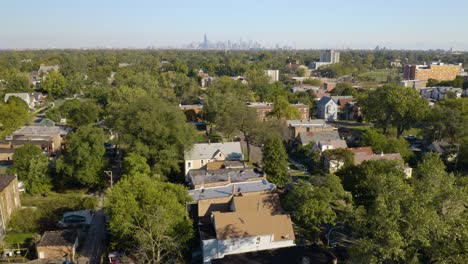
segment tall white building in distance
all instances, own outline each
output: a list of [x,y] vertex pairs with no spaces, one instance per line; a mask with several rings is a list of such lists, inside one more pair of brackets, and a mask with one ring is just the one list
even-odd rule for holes
[[273,82],[279,81],[279,70],[265,70],[265,74],[269,77],[270,77],[272,83]]
[[338,63],[340,59],[340,53],[339,51],[331,50],[326,50],[320,53],[320,62],[336,63]]
[[310,65],[312,69],[317,69],[322,66],[330,65],[331,64],[338,63],[340,60],[340,52],[335,50],[325,50],[320,53],[320,61],[318,62],[314,62]]

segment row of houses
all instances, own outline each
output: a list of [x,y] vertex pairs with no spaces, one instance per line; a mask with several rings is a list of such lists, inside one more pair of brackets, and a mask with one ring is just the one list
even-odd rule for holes
[[19,129],[0,141],[0,161],[12,161],[15,149],[25,145],[32,145],[36,146],[43,151],[44,154],[48,156],[52,156],[61,150],[64,141],[64,137],[69,133],[69,129],[58,126],[24,126]]
[[264,250],[281,248],[294,246],[295,237],[290,215],[283,211],[280,204],[278,195],[274,193],[276,186],[268,181],[264,173],[245,165],[240,142],[227,142],[225,143],[209,143],[197,144],[190,150],[185,153],[185,167],[186,181],[190,187],[189,194],[193,201],[188,205],[188,209],[197,226],[203,258],[203,263],[211,263],[212,260],[225,258],[223,256]]

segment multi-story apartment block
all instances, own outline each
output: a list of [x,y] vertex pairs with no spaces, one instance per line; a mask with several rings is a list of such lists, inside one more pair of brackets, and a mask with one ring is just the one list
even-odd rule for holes
[[426,81],[429,79],[433,79],[441,81],[448,80],[454,80],[459,73],[460,75],[462,64],[445,64],[441,62],[435,62],[428,65],[411,65],[407,64],[404,68],[404,80],[417,80]]

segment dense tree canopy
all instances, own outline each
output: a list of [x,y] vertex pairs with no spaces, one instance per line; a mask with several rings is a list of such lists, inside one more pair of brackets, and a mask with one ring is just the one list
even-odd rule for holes
[[29,109],[28,105],[21,99],[17,97],[10,97],[7,103],[0,102],[0,137],[4,137],[9,134],[23,125],[28,121],[29,117],[28,111]]
[[58,182],[59,187],[64,185],[76,187],[82,186],[85,187],[95,187],[103,183],[103,172],[106,162],[104,158],[105,150],[104,144],[106,141],[106,136],[101,128],[98,128],[90,126],[81,126],[76,131],[69,134],[66,140],[67,143],[65,155],[62,155],[56,162],[56,171],[59,177]]
[[168,175],[172,172],[179,172],[184,151],[192,146],[195,139],[195,128],[185,122],[185,117],[181,110],[176,106],[172,105],[163,99],[151,96],[141,89],[133,89],[125,87],[120,87],[114,93],[110,105],[110,114],[108,120],[109,125],[119,134],[119,139],[122,145],[126,146],[129,150],[147,158],[150,165],[156,173]]
[[400,137],[404,131],[408,129],[415,124],[423,121],[429,109],[428,104],[425,100],[421,98],[417,92],[412,88],[393,85],[384,85],[384,86],[373,91],[369,91],[367,97],[361,98],[360,103],[362,107],[362,111],[365,119],[373,124],[377,128],[381,128],[385,134],[392,125],[397,129],[397,137]]
[[187,190],[181,185],[163,182],[153,179],[140,172],[133,174],[129,174],[119,181],[108,194],[106,200],[106,206],[109,217],[109,228],[113,235],[113,242],[117,243],[117,247],[137,257],[140,263],[166,263],[182,261],[183,253],[188,241],[193,235],[192,225],[187,215],[186,203],[189,199],[187,195]]
[[13,162],[12,173],[18,174],[18,180],[23,182],[26,192],[30,194],[43,194],[48,192],[51,187],[51,179],[48,174],[49,168],[49,162],[48,158],[37,146],[31,145],[25,145],[16,149],[13,157],[14,163]]

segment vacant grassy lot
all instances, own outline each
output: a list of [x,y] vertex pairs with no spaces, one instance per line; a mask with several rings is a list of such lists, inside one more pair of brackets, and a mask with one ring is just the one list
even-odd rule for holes
[[73,192],[59,193],[50,192],[47,196],[35,195],[22,195],[21,200],[23,208],[16,210],[13,214],[8,227],[7,241],[11,243],[21,243],[31,238],[48,230],[53,230],[57,229],[57,224],[64,212],[69,211],[87,209],[94,209],[97,204],[97,198],[82,191],[71,191]]
[[387,83],[389,79],[394,80],[399,76],[399,72],[395,70],[391,69],[385,70],[379,70],[371,71],[358,75],[358,80],[363,81],[367,81],[379,83]]

